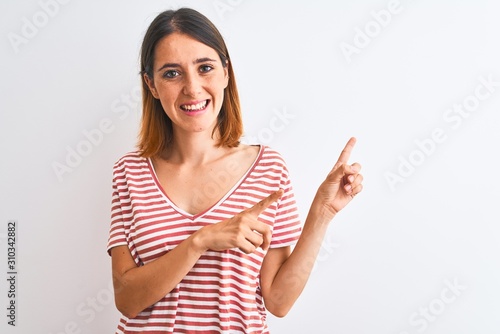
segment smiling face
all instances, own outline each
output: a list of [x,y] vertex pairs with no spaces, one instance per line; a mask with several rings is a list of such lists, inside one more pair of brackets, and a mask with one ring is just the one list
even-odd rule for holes
[[221,109],[224,97],[224,90],[228,84],[228,75],[227,66],[223,66],[219,56],[215,50],[208,46],[185,34],[173,33],[158,42],[154,55],[153,79],[145,73],[145,80],[155,98],[159,99],[164,110],[173,123],[174,134],[179,135],[189,132],[199,132],[208,131],[210,136],[217,122],[217,117]]

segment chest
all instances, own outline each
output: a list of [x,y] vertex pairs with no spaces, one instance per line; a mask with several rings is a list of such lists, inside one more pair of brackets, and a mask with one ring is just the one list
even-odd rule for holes
[[249,172],[253,164],[255,157],[244,158],[235,156],[222,161],[201,166],[195,168],[166,163],[157,163],[155,166],[156,177],[159,185],[175,206],[192,215],[196,215],[209,209],[215,205],[222,199],[231,193],[244,179]]

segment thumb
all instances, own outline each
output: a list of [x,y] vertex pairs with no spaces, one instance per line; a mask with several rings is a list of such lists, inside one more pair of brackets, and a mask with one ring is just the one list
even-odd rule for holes
[[266,209],[272,204],[278,200],[283,194],[283,189],[282,191],[281,189],[277,191],[270,194],[270,195],[259,202],[252,207],[244,211],[244,212],[249,213],[255,217],[257,217]]
[[340,183],[343,177],[346,175],[356,174],[359,170],[359,166],[356,164],[351,165],[347,164],[344,163],[337,166],[332,170],[328,176],[329,181],[335,183]]

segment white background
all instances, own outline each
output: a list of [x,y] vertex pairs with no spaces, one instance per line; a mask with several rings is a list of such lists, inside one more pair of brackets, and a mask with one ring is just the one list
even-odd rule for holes
[[[112,165],[121,155],[134,149],[140,113],[138,63],[140,42],[149,23],[160,11],[185,5],[200,10],[213,21],[225,37],[236,72],[245,118],[246,141],[258,141],[280,150],[288,163],[303,219],[316,190],[350,136],[359,139],[351,160],[362,163],[366,189],[332,222],[309,284],[287,318],[268,317],[272,333],[412,334],[416,333],[491,334],[500,332],[500,232],[498,211],[500,120],[500,22],[498,1],[284,1],[245,0],[173,1],[68,1],[60,4],[54,0],[28,1],[3,0],[0,4],[0,95],[0,239],[2,272],[6,273],[7,220],[18,220],[18,308],[15,328],[7,325],[7,281],[0,279],[0,332],[29,334],[113,333],[119,317],[111,298],[110,258],[105,252],[109,221]],[[453,111],[454,105],[464,105],[472,111],[464,117]],[[85,154],[79,158],[69,153],[79,150]],[[437,130],[437,142],[429,142]],[[94,135],[92,144],[85,133]],[[480,80],[493,82],[487,87]]]

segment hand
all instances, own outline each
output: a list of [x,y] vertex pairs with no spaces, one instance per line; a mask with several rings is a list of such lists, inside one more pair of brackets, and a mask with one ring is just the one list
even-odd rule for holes
[[350,138],[340,155],[337,162],[327,176],[325,180],[320,186],[313,203],[323,206],[332,217],[345,207],[362,189],[363,176],[359,172],[361,168],[361,165],[357,163],[350,165],[347,163],[353,148],[356,142],[356,138]]
[[252,253],[260,246],[264,251],[269,247],[272,235],[270,227],[265,223],[259,221],[258,216],[273,203],[277,201],[282,195],[284,191],[280,190],[273,193],[252,207],[241,212],[230,219],[211,225],[209,225],[201,229],[204,234],[203,238],[205,247],[207,249],[218,251],[222,251],[233,248],[238,248],[246,254]]

